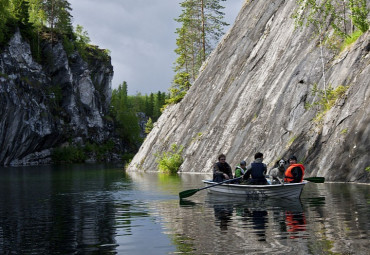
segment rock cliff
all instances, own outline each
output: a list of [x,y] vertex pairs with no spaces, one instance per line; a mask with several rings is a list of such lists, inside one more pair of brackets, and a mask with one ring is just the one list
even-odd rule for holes
[[[322,59],[318,39],[314,38],[310,27],[304,28],[302,32],[296,30],[291,15],[295,7],[295,1],[276,0],[278,1],[246,1],[233,25],[203,66],[200,75],[183,100],[178,104],[167,108],[155,125],[129,166],[127,170],[157,170],[157,166],[155,154],[170,150],[171,144],[184,145],[183,155],[184,161],[179,172],[212,172],[212,166],[220,153],[225,153],[233,169],[243,158],[250,163],[258,150],[265,154],[265,162],[271,168],[275,161],[282,157],[288,157],[293,154],[306,165],[306,176],[324,176],[330,181],[346,181],[369,182],[369,171],[364,170],[370,166],[370,107],[369,103],[370,87],[370,35],[369,31],[361,36],[356,43],[337,55],[324,47]],[[349,86],[344,95],[319,121],[312,120],[320,113],[316,107],[306,108],[306,104],[312,104],[319,99],[311,92],[315,83],[323,91],[329,84],[334,88],[341,86]],[[323,64],[326,69],[323,76]]]
[[67,142],[75,144],[83,143],[87,141],[100,143],[108,139],[111,131],[103,117],[107,112],[111,93],[111,81],[113,74],[113,68],[109,60],[103,61],[96,59],[89,59],[89,64],[84,61],[76,51],[68,56],[61,42],[56,42],[52,45],[48,42],[41,43],[42,54],[45,58],[42,63],[36,62],[31,53],[30,47],[19,31],[14,34],[6,47],[1,51],[0,60],[0,165],[38,164],[50,162],[50,149]]

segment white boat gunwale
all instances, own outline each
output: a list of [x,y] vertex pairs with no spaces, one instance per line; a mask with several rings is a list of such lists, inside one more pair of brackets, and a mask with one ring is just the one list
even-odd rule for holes
[[307,181],[303,181],[299,183],[270,184],[266,185],[253,185],[237,184],[233,184],[223,183],[219,185],[214,185],[218,183],[210,180],[201,180],[206,186],[213,186],[208,188],[208,192],[217,193],[222,193],[224,194],[251,197],[277,197],[298,198],[300,197],[303,189],[304,185],[308,183]]

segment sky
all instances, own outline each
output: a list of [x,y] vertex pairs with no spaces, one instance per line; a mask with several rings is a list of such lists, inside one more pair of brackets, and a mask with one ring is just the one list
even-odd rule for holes
[[[88,34],[91,40],[91,44],[97,45],[102,49],[110,49],[114,73],[112,84],[112,89],[116,88],[125,80],[128,85],[128,95],[134,95],[139,92],[143,94],[155,93],[159,91],[167,93],[174,76],[173,66],[177,56],[174,52],[176,48],[176,28],[182,25],[173,20],[180,15],[182,10],[180,4],[184,0],[73,0],[69,0],[72,8],[73,25],[81,25]],[[220,3],[224,6],[225,21],[230,24],[225,30],[230,28],[243,4],[244,0],[229,0]]]

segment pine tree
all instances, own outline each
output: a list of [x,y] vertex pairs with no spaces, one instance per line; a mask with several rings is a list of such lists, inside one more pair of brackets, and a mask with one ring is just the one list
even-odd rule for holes
[[369,30],[370,23],[368,19],[369,9],[367,8],[367,4],[366,0],[349,0],[349,6],[351,10],[351,16],[350,14],[351,20],[352,20],[354,25],[362,31],[363,33]]
[[145,133],[148,134],[149,134],[151,130],[152,130],[154,125],[153,126],[153,122],[151,118],[149,116],[149,118],[145,126]]
[[44,24],[46,23],[46,15],[42,7],[42,0],[29,0],[29,21],[32,25],[37,35],[37,40],[36,45],[37,43],[37,49],[35,58],[40,60],[41,56],[40,45],[40,40],[41,34],[44,28]]
[[10,10],[12,14],[12,15],[19,23],[20,24],[24,25],[28,25],[29,21],[29,2],[24,0],[11,0],[10,5]]
[[229,25],[223,21],[224,13],[222,12],[223,6],[219,3],[226,0],[186,0],[181,2],[182,12],[180,16],[175,21],[179,22],[182,26],[176,29],[176,33],[178,36],[176,42],[177,47],[175,53],[179,56],[176,60],[174,69],[175,75],[171,90],[171,101],[176,102],[180,101],[189,89],[191,85],[195,80],[201,66],[214,48],[223,34],[223,27]]
[[153,118],[154,112],[154,94],[152,93],[150,93],[148,103],[147,107],[148,106],[147,110],[146,115],[152,118]]
[[161,114],[161,109],[165,103],[165,93],[158,91],[155,98],[154,115],[154,121],[158,120]]
[[6,24],[10,16],[9,7],[9,0],[1,0],[0,3],[0,44],[4,42],[6,35],[6,31],[7,29]]
[[51,37],[51,41],[53,41],[54,35],[56,32],[60,34],[70,34],[73,32],[71,19],[72,17],[70,13],[72,9],[69,2],[65,0],[41,0],[41,4],[44,11],[46,15],[46,22],[50,29]]
[[127,92],[127,83],[123,82],[118,88],[112,91],[111,104],[111,114],[115,120],[117,125],[117,131],[122,138],[127,141],[131,144],[135,145],[140,139],[140,129],[138,119],[136,113],[133,109],[133,107],[129,105],[129,102]]

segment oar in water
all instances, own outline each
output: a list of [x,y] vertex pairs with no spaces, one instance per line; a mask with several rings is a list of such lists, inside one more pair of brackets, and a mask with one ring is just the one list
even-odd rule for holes
[[230,182],[241,179],[243,177],[239,177],[237,178],[231,179],[220,182],[206,187],[195,189],[186,190],[179,193],[179,195],[180,199],[192,196],[193,195],[199,191],[212,187],[223,184],[224,183]]
[[316,183],[324,183],[325,181],[325,177],[308,177],[303,179],[305,180]]

